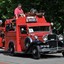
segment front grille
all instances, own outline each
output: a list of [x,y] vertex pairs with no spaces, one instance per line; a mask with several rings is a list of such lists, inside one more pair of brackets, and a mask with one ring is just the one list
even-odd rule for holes
[[48,40],[49,42],[48,43],[51,49],[52,48],[57,47],[57,43],[56,39],[57,41],[57,36],[54,34],[50,34],[52,35],[48,35]]
[[55,35],[48,35],[48,40],[54,40],[52,39],[56,40],[57,38],[57,36]]
[[48,44],[49,42],[49,47],[52,48],[57,47],[57,41],[49,41]]

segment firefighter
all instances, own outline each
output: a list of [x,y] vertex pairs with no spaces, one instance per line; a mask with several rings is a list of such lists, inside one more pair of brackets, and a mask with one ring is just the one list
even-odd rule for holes
[[24,15],[24,11],[22,9],[22,5],[20,4],[19,3],[16,9],[15,7],[14,14],[16,19],[18,19],[19,16],[23,16]]

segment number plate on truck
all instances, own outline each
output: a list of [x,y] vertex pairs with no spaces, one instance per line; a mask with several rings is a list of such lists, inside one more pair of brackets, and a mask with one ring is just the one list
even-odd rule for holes
[[50,46],[48,45],[41,45],[41,48],[48,48]]
[[50,49],[48,48],[44,48],[41,50],[45,52],[46,51],[50,51]]

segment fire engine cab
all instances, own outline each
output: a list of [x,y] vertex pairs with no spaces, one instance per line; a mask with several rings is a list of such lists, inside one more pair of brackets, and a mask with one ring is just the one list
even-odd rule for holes
[[[53,39],[55,35],[51,34],[52,32],[51,27],[51,23],[48,23],[45,18],[44,16],[40,16],[36,15],[34,16],[28,15],[30,16],[19,17],[16,21],[11,19],[7,20],[6,20],[5,35],[5,51],[7,51],[11,53],[11,54],[18,53],[28,53],[32,54],[34,58],[40,58],[40,54],[43,53],[41,54],[48,53],[59,52],[63,52],[64,55],[64,51],[62,46],[62,49],[60,46],[60,51],[58,48],[56,40],[55,42],[51,42],[52,41],[54,41],[54,39]],[[52,38],[50,42],[49,43],[49,40],[46,40],[49,38],[46,37],[51,37],[49,39],[51,38]],[[49,36],[48,35],[49,33]]]

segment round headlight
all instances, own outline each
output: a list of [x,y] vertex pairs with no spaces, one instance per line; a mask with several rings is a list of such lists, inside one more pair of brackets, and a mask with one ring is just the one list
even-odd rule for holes
[[42,39],[45,41],[48,39],[46,38]]
[[38,40],[38,36],[34,36],[36,40],[37,38]]
[[63,40],[63,37],[59,37],[59,40]]
[[61,35],[58,36],[59,40],[63,40],[63,36]]
[[47,35],[44,37],[43,36],[43,40],[46,41],[48,40]]

